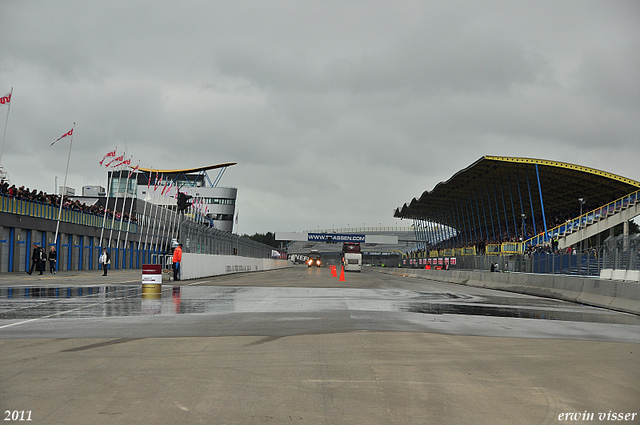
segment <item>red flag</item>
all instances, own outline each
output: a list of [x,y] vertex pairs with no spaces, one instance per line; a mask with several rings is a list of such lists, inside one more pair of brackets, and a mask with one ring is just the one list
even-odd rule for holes
[[165,196],[166,198],[167,194],[168,196],[172,188],[173,182],[174,181],[171,181],[168,186],[167,189]]
[[73,135],[73,129],[72,129],[66,133],[59,138],[53,142],[52,142],[50,146],[52,146],[58,141],[64,138],[69,137]]
[[120,157],[116,158],[115,158],[109,162],[104,166],[108,167],[115,162],[122,161],[123,161],[124,157],[124,155],[123,153]]
[[12,94],[10,93],[4,96],[0,97],[0,104],[2,104],[2,105],[10,103],[11,98]]
[[106,158],[111,157],[115,157],[116,153],[116,152],[115,148],[113,151],[107,153],[100,162],[100,165],[102,165]]
[[139,168],[139,163],[137,166],[132,169],[128,176],[128,178],[130,178],[132,174],[136,172]]
[[114,165],[113,167],[115,168],[120,166],[123,165],[130,165],[131,159],[127,159],[129,160],[125,160],[119,163]]

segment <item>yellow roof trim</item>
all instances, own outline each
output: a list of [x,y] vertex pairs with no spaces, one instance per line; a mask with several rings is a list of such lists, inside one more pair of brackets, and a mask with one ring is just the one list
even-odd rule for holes
[[[222,168],[232,166],[238,164],[234,162],[232,163],[226,163],[195,168],[166,170],[168,169],[153,169],[139,168],[140,171],[154,173],[162,174],[181,173],[192,173],[205,171],[209,170]],[[135,167],[131,167],[132,169]]]
[[568,169],[584,172],[604,177],[625,183],[633,186],[640,187],[640,182],[624,177],[611,173],[591,168],[573,164],[555,161],[531,158],[513,157],[489,156],[484,156],[484,159],[504,162],[523,163],[543,165]]

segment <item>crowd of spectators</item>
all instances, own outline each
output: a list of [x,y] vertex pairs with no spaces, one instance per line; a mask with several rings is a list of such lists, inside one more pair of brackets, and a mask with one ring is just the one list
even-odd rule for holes
[[[50,205],[59,208],[62,199],[62,208],[66,210],[76,211],[103,217],[105,214],[105,207],[96,203],[89,205],[78,200],[72,200],[65,196],[63,199],[61,196],[47,193],[42,191],[32,190],[23,186],[17,187],[2,180],[0,183],[0,196],[4,196],[10,198],[39,203],[45,205]],[[134,223],[138,222],[134,213],[130,218],[127,212],[114,211],[111,209],[106,209],[106,218],[113,219],[115,214],[115,220],[129,221]]]

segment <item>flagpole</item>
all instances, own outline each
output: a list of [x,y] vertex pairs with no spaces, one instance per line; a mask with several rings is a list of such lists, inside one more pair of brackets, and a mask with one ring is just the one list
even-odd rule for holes
[[[158,172],[156,172],[156,179],[154,183],[154,188],[153,195],[151,198],[150,223],[149,229],[147,235],[145,239],[145,245],[150,232],[151,234],[151,241],[149,244],[149,249],[152,254],[153,252],[154,240],[155,238],[153,232],[155,232],[156,221],[158,206],[155,204],[156,200],[156,194],[158,186],[160,176]],[[155,210],[153,209],[155,206]]]
[[[107,171],[107,193],[105,203],[103,218],[101,231],[100,242],[100,248],[104,247],[103,246],[103,238],[107,212],[108,207],[108,203],[111,186],[111,179],[109,179],[109,171]],[[114,151],[114,158],[117,154],[117,145]],[[104,166],[108,169],[111,162],[108,164]],[[104,162],[104,157],[103,160]]]
[[[119,192],[114,192],[114,208],[112,216],[112,220],[110,232],[109,237],[110,242],[112,237],[113,231],[113,227],[114,227],[117,210],[118,197],[115,194]],[[116,166],[121,168],[118,171],[119,175],[118,186],[118,191],[120,187],[120,183],[122,175],[122,163],[116,164]],[[116,241],[116,247],[114,248],[118,249],[119,247],[119,240]],[[126,149],[125,151],[121,157],[123,161],[126,154]]]
[[[153,204],[152,203],[153,202],[150,192],[149,194],[150,190],[151,179],[153,175],[153,168],[151,168],[151,169],[148,180],[148,186],[147,195],[145,198],[145,213],[146,211],[147,202],[151,202],[151,208],[152,208]],[[147,232],[145,235],[144,247],[146,251],[148,239],[149,233],[149,228],[151,225],[151,218],[153,213],[151,209],[150,211],[149,219],[147,227]],[[150,201],[147,201],[147,196],[149,200]]]
[[[158,184],[162,182],[162,174],[154,187],[154,199],[153,203],[155,204],[155,209],[153,223],[152,231],[155,232],[156,224],[158,225],[158,230],[159,232],[160,225],[158,219],[158,213],[159,205],[155,202],[157,202],[157,194]],[[158,239],[155,234],[151,234],[151,245],[155,247],[154,250],[157,251]],[[153,243],[155,239],[155,244]]]
[[0,177],[4,178],[8,175],[5,171],[4,167],[2,165],[2,153],[4,150],[4,140],[6,136],[7,138],[7,125],[9,122],[9,112],[11,109],[11,99],[13,96],[13,87],[11,87],[11,93],[9,93],[9,106],[7,106],[7,117],[4,121],[4,132],[2,135],[2,147],[0,147]]
[[124,246],[125,252],[126,253],[127,244],[128,238],[130,231],[130,226],[132,218],[131,216],[133,207],[134,199],[137,199],[137,176],[140,162],[139,160],[138,164],[135,169],[136,191],[136,192],[135,196],[132,196],[131,202],[130,204],[129,219],[125,236]]
[[164,220],[164,225],[163,236],[165,240],[165,246],[170,250],[171,246],[171,242],[170,237],[171,229],[172,215],[171,217],[172,209],[166,203],[166,199],[169,195],[174,182],[170,180],[165,196],[164,194],[165,201],[163,201],[165,207],[166,213],[166,217]]
[[[170,203],[167,207],[167,216],[168,214],[167,221],[167,234],[166,238],[168,239],[167,245],[168,244],[169,249],[171,249],[173,232],[173,214],[172,216],[173,211],[172,206],[174,206]],[[170,197],[170,193],[172,188],[173,188],[173,182],[172,180],[165,196],[166,197]]]
[[[68,155],[68,159],[66,167],[64,181],[63,186],[63,190],[66,191],[66,186],[68,171],[70,160],[70,156],[72,147],[73,135],[73,131],[75,127],[75,123],[74,121],[72,128],[70,141],[69,146]],[[61,218],[62,207],[64,202],[64,193],[62,193],[60,199],[60,204],[59,211],[56,228],[56,231],[54,239],[54,245],[57,244],[57,239],[59,231],[59,227]]]
[[[153,168],[152,166],[148,179],[148,187],[145,198],[144,199],[144,205],[142,217],[142,222],[140,223],[140,227],[138,230],[139,235],[138,246],[138,256],[140,252],[140,246],[142,239],[142,230],[147,228],[144,227],[146,220],[147,197],[149,196],[150,184],[151,175]],[[146,246],[146,237],[145,235],[145,240],[143,248],[147,247]],[[144,251],[143,253],[143,264],[144,262]]]
[[[173,211],[174,215],[172,219],[171,236],[172,239],[174,239],[174,234],[177,241],[178,234],[177,236],[178,231],[178,227],[177,223],[178,219],[178,209],[174,202],[175,210],[176,211]],[[177,201],[177,197],[178,189],[176,185],[176,194],[174,197]]]
[[107,190],[107,194],[105,202],[101,232],[100,241],[100,248],[104,247],[103,246],[103,238],[105,226],[106,221],[107,217],[108,204],[111,186],[111,179],[109,179],[109,171],[107,171],[108,173]]
[[0,148],[0,166],[2,162],[2,157],[5,141],[6,133],[8,122],[9,113],[11,104],[11,99],[13,90],[13,86],[11,89],[10,96],[9,94],[10,99],[8,103],[8,108],[6,117],[4,130],[2,142],[2,146]]
[[[125,194],[121,214],[120,224],[118,233],[117,237],[118,241],[118,247],[122,228],[122,224],[124,217],[124,212],[127,196],[128,198],[128,184],[131,173],[129,173],[127,179],[126,178],[125,190]],[[130,160],[134,157],[132,155],[129,160],[129,164],[130,164]],[[125,248],[126,250],[126,245]]]
[[164,195],[163,198],[163,209],[161,218],[162,228],[161,234],[162,238],[161,237],[162,240],[161,245],[163,249],[166,247],[166,231],[167,233],[166,217],[168,210],[167,206],[165,204],[166,195]]

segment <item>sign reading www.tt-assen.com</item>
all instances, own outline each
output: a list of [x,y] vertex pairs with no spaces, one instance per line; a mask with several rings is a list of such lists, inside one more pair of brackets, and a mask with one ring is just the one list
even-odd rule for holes
[[341,243],[348,242],[354,242],[365,243],[365,235],[349,234],[342,234],[312,233],[308,233],[308,241],[315,242],[337,242]]
[[302,241],[332,243],[357,242],[362,243],[391,244],[398,244],[398,235],[373,235],[351,234],[325,233],[319,233],[303,232],[299,233],[293,232],[276,232],[275,239],[281,241]]

